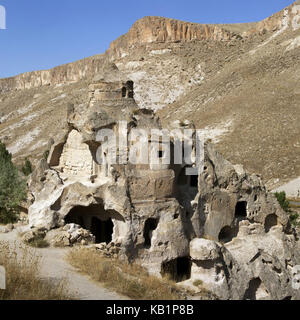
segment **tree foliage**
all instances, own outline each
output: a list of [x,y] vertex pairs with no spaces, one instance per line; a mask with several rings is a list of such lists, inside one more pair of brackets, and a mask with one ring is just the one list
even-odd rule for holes
[[22,171],[25,176],[29,176],[32,172],[33,171],[32,169],[32,165],[30,161],[26,158],[25,161],[24,165],[21,170],[22,170]]
[[284,192],[275,193],[275,195],[279,203],[283,210],[289,214],[291,224],[295,227],[299,226],[299,221],[298,223],[299,215],[297,212],[293,212],[291,209],[290,204],[286,197],[286,193],[283,191]]
[[5,145],[0,141],[0,223],[7,223],[14,222],[17,220],[19,212],[19,207],[22,201],[26,199],[26,183],[20,176],[18,170],[12,161],[12,156],[7,150]]
[[282,209],[288,213],[290,213],[290,206],[289,202],[286,197],[286,193],[283,191],[284,192],[279,192],[275,193],[275,197],[276,197]]

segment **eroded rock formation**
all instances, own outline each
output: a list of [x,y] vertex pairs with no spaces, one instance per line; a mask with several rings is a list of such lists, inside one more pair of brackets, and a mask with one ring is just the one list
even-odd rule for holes
[[[112,129],[125,143],[123,147],[107,146],[115,151],[118,158],[128,160],[128,151],[132,146],[128,138],[133,128],[147,130],[150,141],[150,129],[160,129],[159,119],[151,111],[138,108],[133,97],[133,83],[117,72],[109,78],[96,79],[89,89],[89,102],[69,109],[68,126],[61,131],[61,138],[53,143],[47,163],[44,159],[32,175],[29,185],[34,200],[29,210],[29,221],[32,228],[51,231],[72,224],[90,230],[95,237],[96,243],[105,243],[113,247],[117,244],[118,257],[139,263],[158,276],[167,273],[182,285],[195,287],[195,281],[199,280],[220,299],[278,299],[299,298],[299,291],[292,289],[293,267],[300,263],[296,248],[296,241],[286,213],[280,207],[273,195],[268,194],[259,176],[247,174],[241,166],[234,166],[227,161],[209,144],[205,145],[204,171],[198,176],[185,176],[186,165],[164,164],[155,165],[147,164],[111,164],[97,136],[99,129]],[[128,124],[124,135],[120,128],[120,120]],[[99,164],[99,149],[104,161]],[[163,158],[164,154],[160,150],[159,157]]]
[[236,39],[237,38],[241,38],[241,36],[235,33],[231,32],[220,26],[216,25],[203,25],[195,23],[190,23],[177,20],[160,17],[155,17],[149,16],[141,19],[136,22],[129,31],[129,32],[111,43],[108,53],[114,57],[121,57],[123,52],[128,50],[132,46],[145,44],[154,42],[159,43],[184,42],[196,40],[212,40],[216,41]]

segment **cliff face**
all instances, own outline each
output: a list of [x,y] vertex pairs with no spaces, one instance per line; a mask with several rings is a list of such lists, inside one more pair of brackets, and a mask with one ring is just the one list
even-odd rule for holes
[[298,0],[293,4],[268,18],[262,21],[258,22],[254,28],[247,34],[249,35],[259,33],[267,31],[278,31],[278,30],[291,28],[293,30],[297,29],[300,25],[300,21],[299,17],[300,13],[300,1]]
[[198,40],[213,40],[217,41],[226,40],[230,40],[241,36],[217,25],[205,25],[185,22],[177,20],[158,17],[144,17],[136,22],[129,31],[129,32],[111,43],[110,48],[108,51],[112,56],[121,57],[122,53],[125,49],[135,45],[139,45],[156,42],[160,43],[183,42]]
[[49,70],[35,71],[21,74],[14,77],[4,79],[0,79],[0,93],[2,93],[13,90],[19,90],[35,88],[43,86],[51,85],[55,85],[64,83],[68,83],[77,82],[83,79],[91,78],[102,71],[103,64],[104,58],[104,54],[80,60],[76,62],[59,66]]

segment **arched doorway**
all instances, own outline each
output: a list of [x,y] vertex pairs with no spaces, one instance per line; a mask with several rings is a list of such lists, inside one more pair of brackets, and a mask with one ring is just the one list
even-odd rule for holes
[[111,218],[105,221],[103,221],[100,219],[96,217],[92,217],[90,230],[92,234],[96,237],[96,243],[102,243],[104,242],[108,244],[112,241],[113,228],[114,226]]
[[107,244],[111,242],[113,237],[114,227],[114,222],[120,221],[124,222],[123,217],[117,212],[113,210],[105,210],[103,204],[96,204],[85,207],[83,206],[76,206],[69,211],[68,215],[64,218],[66,224],[73,223],[79,225],[83,228],[88,230],[94,235],[96,239],[96,243],[106,242]]

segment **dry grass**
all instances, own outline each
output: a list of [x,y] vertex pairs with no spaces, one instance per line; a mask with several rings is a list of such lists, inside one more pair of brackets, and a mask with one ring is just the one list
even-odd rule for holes
[[0,263],[6,270],[6,290],[0,290],[0,300],[70,300],[70,296],[66,288],[66,281],[61,281],[56,283],[48,280],[44,280],[39,277],[39,273],[41,264],[41,257],[37,255],[35,251],[28,247],[15,245],[11,247],[8,243],[0,242]]
[[114,290],[120,294],[125,295],[132,299],[145,300],[180,300],[184,299],[184,291],[179,289],[174,282],[165,279],[161,279],[149,275],[145,269],[135,264],[130,264],[116,260],[107,259],[103,257],[93,249],[79,248],[70,251],[67,258],[72,265],[85,274],[89,275],[93,279],[102,283],[107,287]]
[[50,245],[48,241],[44,239],[44,236],[39,234],[32,239],[28,241],[24,241],[24,243],[29,245],[30,246],[34,248],[48,248]]
[[34,248],[46,248],[50,246],[50,244],[45,240],[43,236],[39,235],[36,236],[36,237],[29,241],[25,241],[25,243]]

